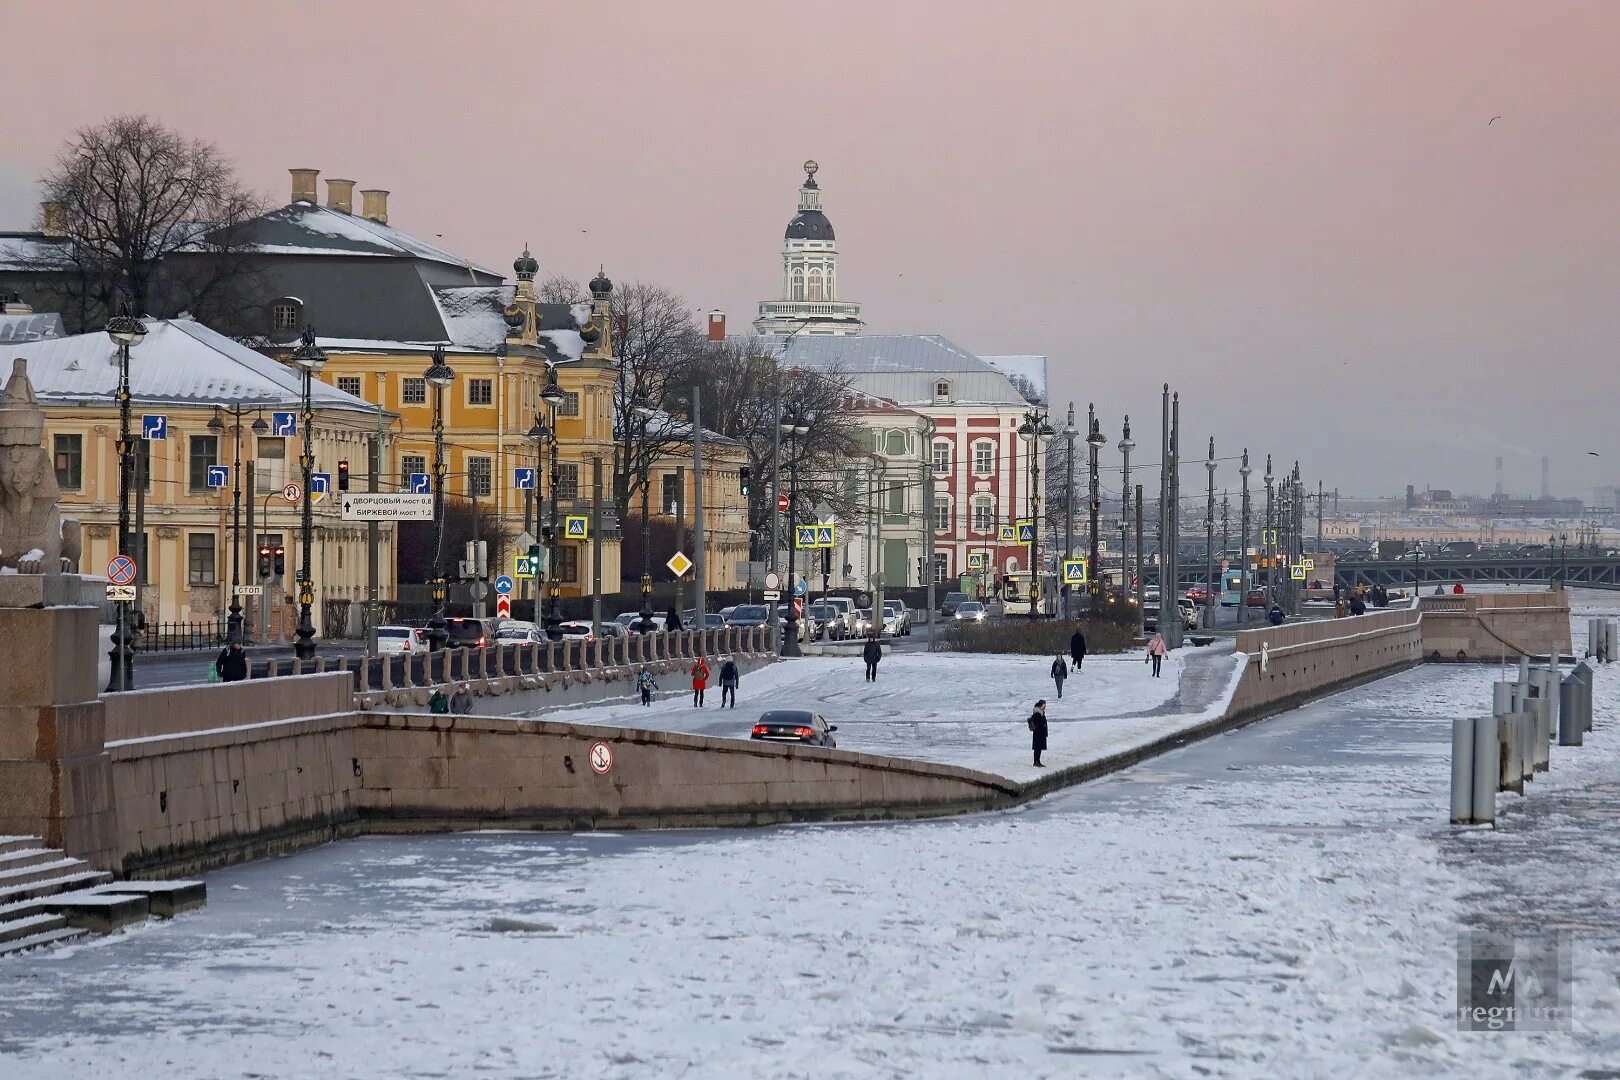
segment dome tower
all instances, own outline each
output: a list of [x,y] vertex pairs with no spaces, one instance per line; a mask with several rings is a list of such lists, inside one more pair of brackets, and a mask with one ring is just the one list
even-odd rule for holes
[[837,251],[835,234],[831,223],[821,208],[821,193],[815,176],[820,166],[812,160],[804,162],[805,179],[799,191],[798,210],[784,232],[782,293],[779,301],[762,301],[753,327],[760,334],[857,334],[864,328],[858,303],[837,300]]

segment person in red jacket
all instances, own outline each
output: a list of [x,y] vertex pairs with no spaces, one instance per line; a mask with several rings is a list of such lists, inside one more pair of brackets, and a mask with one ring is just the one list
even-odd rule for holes
[[691,671],[694,707],[701,707],[703,703],[704,692],[710,675],[710,669],[704,657],[700,655],[693,664]]
[[1463,583],[1459,581],[1459,582],[1455,584],[1453,591],[1454,595],[1464,595],[1465,591]]

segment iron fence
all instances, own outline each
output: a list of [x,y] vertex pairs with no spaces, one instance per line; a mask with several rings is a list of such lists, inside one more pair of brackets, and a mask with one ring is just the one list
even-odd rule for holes
[[220,649],[225,645],[225,635],[215,622],[149,622],[136,640],[136,651],[146,653]]

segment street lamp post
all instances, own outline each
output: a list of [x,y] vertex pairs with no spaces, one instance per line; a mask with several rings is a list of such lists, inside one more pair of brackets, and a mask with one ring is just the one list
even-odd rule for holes
[[641,420],[641,433],[642,447],[640,477],[642,489],[641,508],[641,559],[642,563],[640,584],[641,604],[638,631],[646,633],[653,629],[652,614],[652,580],[650,574],[650,537],[649,514],[650,488],[648,441],[650,420],[655,410],[642,406],[636,408]]
[[1214,440],[1212,435],[1209,440],[1208,455],[1205,463],[1208,479],[1206,506],[1206,588],[1205,605],[1208,618],[1207,626],[1213,627],[1217,623],[1218,603],[1214,580],[1215,564],[1213,543],[1214,531],[1214,479],[1217,466],[1215,458]]
[[[234,445],[232,473],[231,601],[228,611],[226,644],[240,643],[244,640],[243,611],[239,595],[241,546],[241,458],[243,409],[240,404],[232,407]],[[220,410],[217,406],[215,414],[208,424],[208,429],[217,434],[226,430]],[[262,417],[256,417],[251,427],[256,436],[267,433],[269,428]]]
[[[1122,454],[1122,524],[1129,514],[1126,504],[1132,491],[1130,476],[1130,457],[1135,445],[1131,438],[1128,413],[1124,418],[1121,441],[1116,445]],[[1131,581],[1129,549],[1122,550],[1121,560],[1122,568],[1122,597],[1131,589]],[[1141,574],[1141,568],[1138,564],[1136,572]]]
[[[1041,563],[1039,552],[1040,456],[1054,433],[1048,421],[1048,412],[1043,409],[1032,409],[1025,412],[1018,433],[1029,447],[1030,477],[1030,521],[1031,535],[1029,545],[1030,583],[1029,587],[1030,617],[1032,621],[1039,617]],[[1093,516],[1092,541],[1095,545],[1095,520]]]
[[551,509],[549,530],[546,537],[548,548],[547,571],[547,604],[544,625],[548,637],[553,640],[561,639],[560,585],[558,578],[560,567],[560,459],[557,428],[558,410],[566,398],[558,382],[555,364],[548,364],[548,381],[541,393],[541,400],[550,408],[549,463],[549,481],[551,492]]
[[[126,298],[119,314],[108,321],[105,331],[118,346],[120,428],[117,449],[119,457],[119,489],[118,554],[132,556],[132,538],[130,528],[130,504],[135,472],[135,454],[131,431],[130,350],[144,339],[146,328],[133,314]],[[111,670],[107,691],[125,691],[133,688],[134,631],[128,602],[119,602],[117,622],[110,652]]]
[[1245,447],[1242,456],[1242,462],[1239,472],[1241,480],[1240,519],[1240,593],[1238,602],[1237,621],[1240,626],[1246,621],[1247,602],[1250,585],[1250,562],[1248,550],[1248,543],[1250,523],[1250,504],[1249,479],[1252,474],[1247,447]]
[[447,595],[447,582],[443,564],[444,502],[447,469],[444,442],[443,391],[453,384],[455,373],[446,361],[443,346],[435,346],[430,366],[424,371],[423,378],[433,390],[433,418],[434,456],[432,490],[435,529],[431,581],[434,609],[426,627],[430,651],[443,650],[448,640],[445,615]]
[[[797,598],[797,573],[796,569],[798,473],[800,442],[810,429],[810,418],[791,409],[782,415],[779,425],[780,436],[788,443],[789,462],[788,527],[788,561],[786,623],[781,644],[781,655],[785,657],[801,656],[798,621],[795,606]],[[874,608],[874,621],[881,632],[883,614],[880,608]]]
[[1267,454],[1266,469],[1262,478],[1266,493],[1262,548],[1265,555],[1267,574],[1266,600],[1268,606],[1275,601],[1275,571],[1273,554],[1275,533],[1273,511],[1273,485],[1276,478],[1273,474],[1271,454]]
[[316,650],[314,642],[315,630],[312,619],[313,591],[313,503],[311,487],[314,470],[312,388],[314,376],[324,367],[326,356],[317,344],[313,328],[306,325],[299,344],[293,351],[293,359],[303,374],[302,416],[303,434],[303,451],[300,459],[303,485],[302,497],[301,538],[302,564],[299,574],[299,622],[296,630],[295,655],[304,662],[312,660]]
[[[1074,443],[1078,433],[1075,425],[1074,402],[1069,402],[1066,421],[1063,432],[1067,449],[1064,512],[1065,547],[1064,564],[1073,559],[1073,535]],[[1071,603],[1073,590],[1065,582],[1060,591],[1064,599],[1064,619],[1072,618]],[[1095,573],[1095,567],[1088,563],[1088,578]],[[1095,452],[1092,453],[1093,463],[1092,475],[1095,476]]]
[[[543,415],[537,410],[532,427],[526,432],[526,437],[534,442],[535,448],[534,485],[528,490],[525,511],[525,530],[529,535],[531,544],[540,527],[540,520],[544,512],[540,479],[543,474],[543,452],[550,430]],[[531,619],[537,622],[543,605],[539,592],[537,567],[531,564],[530,571],[536,575]],[[531,555],[533,551],[525,551],[524,555]]]
[[1089,533],[1090,545],[1088,553],[1088,614],[1095,608],[1094,602],[1099,590],[1098,582],[1100,493],[1099,458],[1100,452],[1106,441],[1100,430],[1100,424],[1096,416],[1094,404],[1088,404],[1088,434],[1086,440],[1088,448],[1089,483]]

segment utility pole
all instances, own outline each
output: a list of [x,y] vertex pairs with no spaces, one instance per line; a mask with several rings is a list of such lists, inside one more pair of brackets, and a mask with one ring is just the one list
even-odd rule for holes
[[[1122,493],[1121,516],[1122,524],[1129,516],[1129,500],[1132,492],[1130,462],[1131,453],[1135,446],[1131,439],[1129,414],[1124,417],[1121,441],[1117,444],[1123,459],[1121,494]],[[1124,549],[1122,539],[1121,565],[1122,579],[1121,595],[1123,599],[1131,592],[1128,548]],[[1140,534],[1141,516],[1139,510],[1137,515],[1136,560],[1135,564],[1138,578],[1144,573],[1141,559],[1142,545]]]
[[[675,546],[677,551],[683,552],[686,543],[685,528],[685,465],[677,465],[675,472],[676,481],[675,508]],[[675,584],[675,597],[674,612],[679,618],[684,608],[684,578],[677,576]]]
[[1319,558],[1323,551],[1323,521],[1324,499],[1325,494],[1323,481],[1319,480],[1318,485],[1316,523],[1317,527],[1316,544],[1314,554]]
[[1180,523],[1179,504],[1179,392],[1174,392],[1171,399],[1170,470],[1171,499],[1169,505],[1169,512],[1171,528],[1171,563],[1170,584],[1168,593],[1161,587],[1161,629],[1164,625],[1162,605],[1168,595],[1171,615],[1169,622],[1171,634],[1166,644],[1171,649],[1182,647],[1183,631],[1179,606],[1179,531]]
[[1251,568],[1249,552],[1250,502],[1249,479],[1252,474],[1247,447],[1242,452],[1242,462],[1239,471],[1241,479],[1240,508],[1240,594],[1238,602],[1237,621],[1240,627],[1247,621],[1247,601],[1251,577]]
[[1141,632],[1141,621],[1145,600],[1144,547],[1143,529],[1144,505],[1143,486],[1139,484],[1134,488],[1135,502],[1135,553],[1136,581],[1135,594],[1137,614],[1136,632]]
[[695,602],[697,627],[700,631],[706,628],[706,531],[704,517],[704,479],[701,413],[701,385],[694,384],[692,391],[692,411],[694,491],[693,504]]
[[[781,516],[780,502],[781,498],[781,373],[779,367],[774,370],[773,381],[774,386],[772,424],[772,477],[769,509],[770,533],[770,550],[768,558],[768,569],[774,572],[777,568],[780,543],[779,529]],[[777,604],[773,602],[766,602],[767,620],[773,652],[782,647]],[[792,586],[790,582],[787,591],[791,604]]]
[[1214,481],[1216,469],[1214,438],[1210,436],[1206,461],[1207,479],[1206,514],[1206,588],[1205,605],[1207,616],[1206,627],[1212,627],[1217,623],[1218,609],[1218,597],[1215,585],[1214,524]]
[[263,638],[263,620],[264,598],[262,590],[264,583],[257,570],[258,535],[255,525],[255,462],[251,457],[245,464],[246,520],[246,535],[248,539],[247,556],[249,560],[251,583],[261,586],[261,593],[257,598],[249,597],[250,606],[244,621],[244,641],[249,637],[247,632],[254,623],[253,614],[257,611],[260,623],[260,638]]
[[591,615],[593,637],[600,642],[602,617],[602,569],[603,517],[602,513],[603,493],[603,463],[600,456],[592,457],[591,468],[592,496],[591,513],[592,598]]
[[[1068,406],[1066,423],[1064,430],[1067,446],[1064,533],[1064,564],[1073,559],[1073,543],[1074,443],[1076,435],[1074,404],[1071,400]],[[1065,583],[1059,590],[1064,599],[1064,619],[1072,618],[1070,602],[1074,590]],[[1096,568],[1088,564],[1088,578],[1096,573]]]
[[1158,579],[1160,587],[1160,631],[1163,631],[1164,600],[1167,594],[1173,597],[1174,584],[1170,576],[1171,564],[1169,513],[1172,494],[1170,488],[1170,459],[1171,455],[1170,428],[1169,387],[1164,383],[1161,396],[1161,423],[1160,488],[1158,538],[1160,550],[1159,557]]
[[[377,615],[379,596],[380,559],[379,544],[380,524],[372,519],[367,524],[368,557],[367,574],[366,641],[366,656],[372,657],[378,656],[378,622]],[[370,436],[368,450],[368,490],[374,494],[380,491],[382,407],[378,407],[378,431]]]
[[1099,534],[1100,495],[1099,456],[1104,441],[1095,412],[1094,404],[1088,404],[1088,432],[1087,437],[1089,480],[1089,544],[1087,574],[1088,578],[1087,591],[1088,596],[1087,611],[1088,615],[1094,611],[1098,591],[1100,551]]
[[[930,418],[927,422],[925,444],[930,447],[930,457],[924,460],[921,467],[924,552],[924,582],[926,590],[926,624],[933,625],[937,600],[935,554],[935,520],[936,506],[934,480],[932,474],[931,457],[932,437],[936,425]],[[826,580],[824,575],[824,594]],[[824,551],[824,556],[831,553]]]

